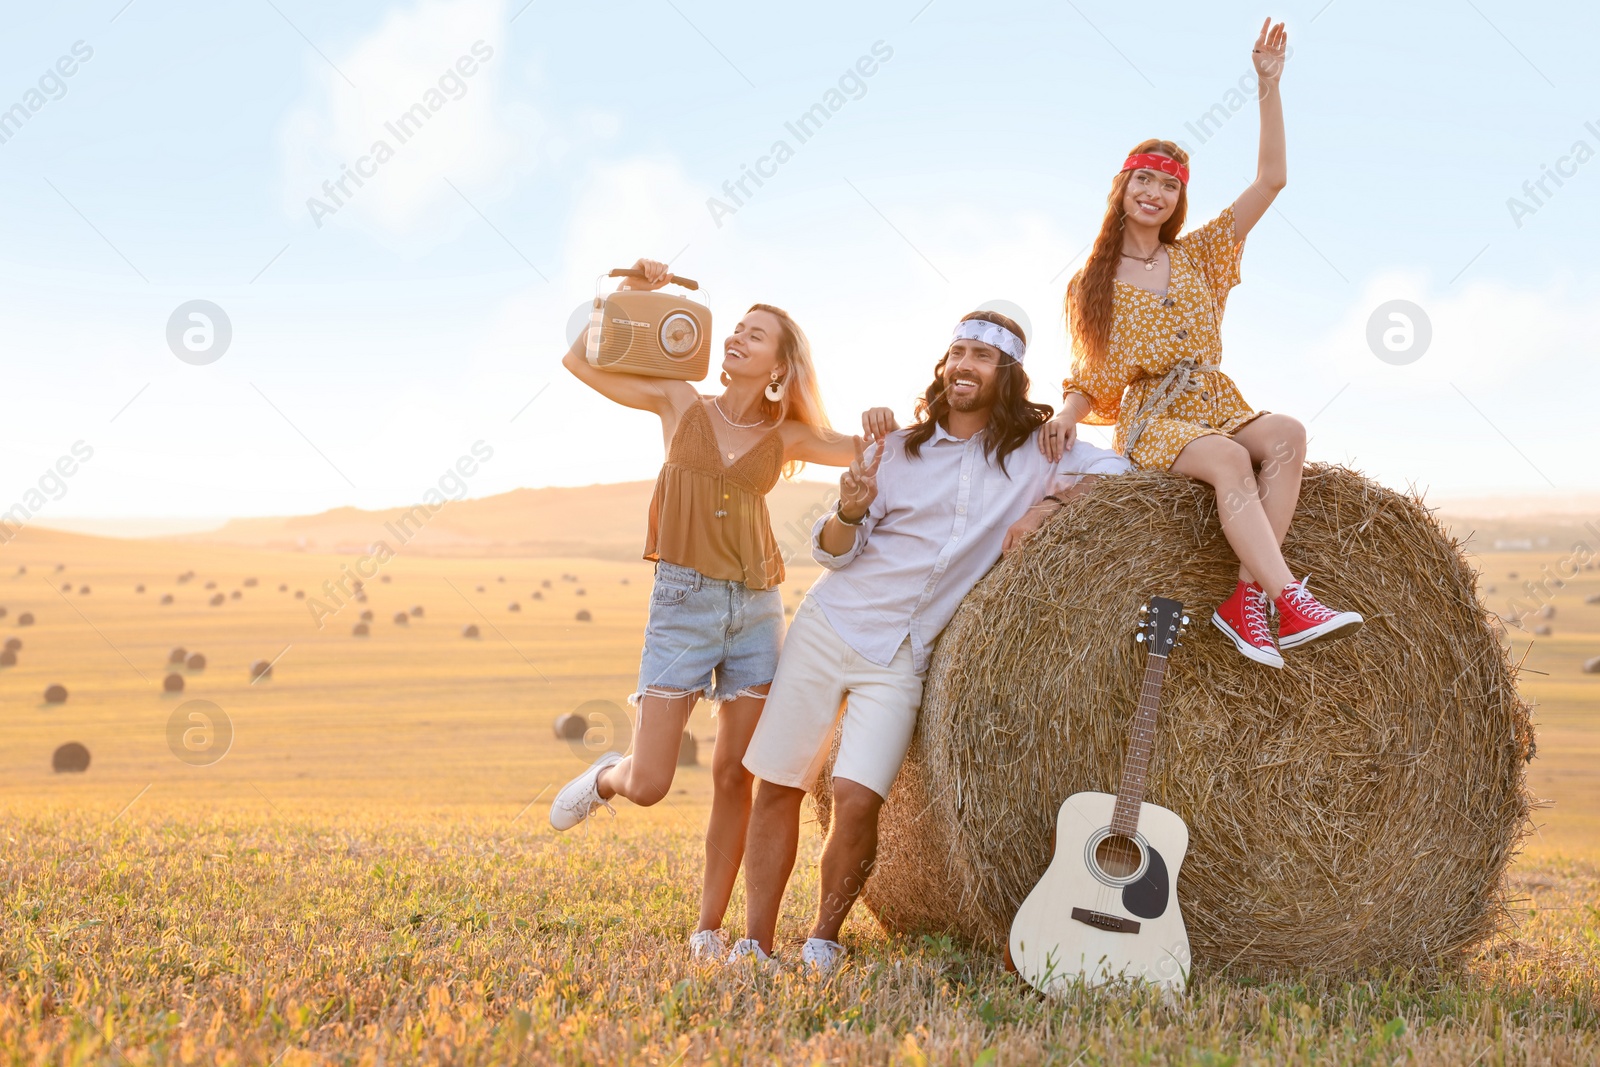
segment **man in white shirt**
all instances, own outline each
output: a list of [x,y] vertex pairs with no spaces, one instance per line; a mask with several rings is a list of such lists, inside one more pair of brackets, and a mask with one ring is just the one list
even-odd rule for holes
[[822,857],[819,908],[801,960],[821,970],[831,970],[843,953],[837,935],[876,858],[878,813],[910,745],[932,645],[967,592],[1011,545],[1037,527],[1066,494],[1081,491],[1096,476],[1127,470],[1123,457],[1080,441],[1054,464],[1037,448],[1037,433],[1052,409],[1028,401],[1022,330],[1011,319],[994,312],[974,312],[961,320],[921,402],[916,425],[886,434],[842,476],[838,507],[815,525],[813,555],[826,569],[795,613],[765,708],[743,762],[760,781],[746,845],[747,931],[728,958],[770,959],[781,898],[796,859],[801,804],[830,753],[841,702],[846,704],[833,780],[832,828]]

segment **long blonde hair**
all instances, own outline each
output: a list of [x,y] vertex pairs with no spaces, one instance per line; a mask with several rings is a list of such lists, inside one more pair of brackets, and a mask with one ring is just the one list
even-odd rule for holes
[[[756,303],[748,310],[768,312],[779,321],[782,333],[777,355],[782,366],[783,397],[775,403],[762,396],[762,414],[772,421],[794,420],[817,429],[832,429],[822,399],[808,337],[786,310],[769,304]],[[789,461],[783,466],[784,477],[793,478],[805,466],[801,461]]]

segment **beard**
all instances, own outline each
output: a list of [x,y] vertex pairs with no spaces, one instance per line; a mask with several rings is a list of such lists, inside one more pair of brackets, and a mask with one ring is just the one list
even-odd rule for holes
[[950,409],[964,413],[993,407],[998,398],[999,389],[997,378],[992,378],[982,384],[969,395],[961,396],[952,391],[952,381],[948,378],[945,383],[945,396]]

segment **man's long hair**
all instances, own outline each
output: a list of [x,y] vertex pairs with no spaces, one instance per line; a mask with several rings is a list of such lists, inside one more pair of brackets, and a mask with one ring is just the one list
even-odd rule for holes
[[[1053,407],[1028,400],[1029,378],[1019,362],[1008,357],[996,368],[997,396],[982,440],[986,457],[997,457],[1001,470],[1005,473],[1007,456],[1027,441],[1032,432],[1053,417]],[[933,380],[915,406],[916,424],[906,432],[906,451],[913,458],[919,457],[921,447],[932,438],[936,424],[943,422],[950,410],[944,378],[948,352],[936,364]],[[979,319],[1005,327],[1026,343],[1024,331],[1015,321],[998,312],[984,310],[966,314],[961,321]]]

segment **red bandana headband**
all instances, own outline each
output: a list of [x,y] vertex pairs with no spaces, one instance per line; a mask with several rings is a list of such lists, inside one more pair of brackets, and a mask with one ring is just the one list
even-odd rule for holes
[[1128,156],[1120,170],[1151,169],[1177,177],[1185,186],[1189,182],[1189,171],[1186,166],[1167,156],[1150,153],[1141,153]]

